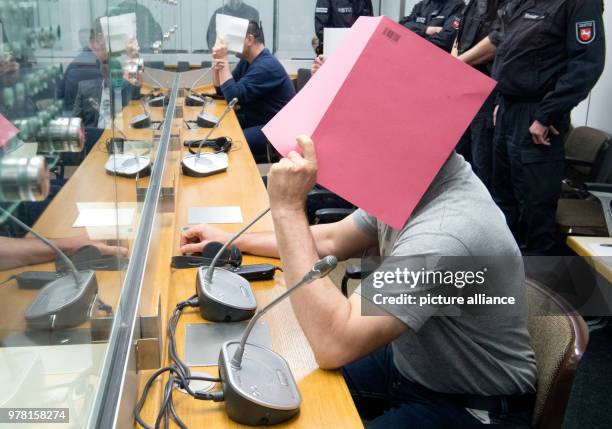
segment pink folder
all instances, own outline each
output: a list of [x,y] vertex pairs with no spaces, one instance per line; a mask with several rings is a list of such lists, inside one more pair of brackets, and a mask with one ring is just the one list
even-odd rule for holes
[[19,133],[19,129],[18,129],[9,121],[2,115],[0,113],[0,148],[6,145],[13,137]]
[[319,166],[318,183],[396,229],[401,229],[494,86],[494,81],[386,17],[360,17],[335,52],[292,101],[269,122],[263,131],[277,150],[284,155],[297,148],[296,137],[302,133],[311,136],[315,144]]

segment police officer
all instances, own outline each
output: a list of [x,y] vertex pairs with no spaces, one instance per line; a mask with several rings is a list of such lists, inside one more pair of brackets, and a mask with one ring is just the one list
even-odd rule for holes
[[[451,54],[460,59],[486,75],[490,75],[492,65],[496,49],[495,45],[500,39],[491,40],[490,35],[494,31],[498,34],[499,21],[498,12],[508,0],[473,0],[466,5],[458,23],[455,19],[450,25],[459,27],[457,36]],[[495,102],[495,97],[493,93],[485,102],[458,144],[457,151],[465,157],[472,165],[474,171],[484,184],[490,189],[492,172],[493,156],[493,136],[494,132],[493,113]]]
[[513,0],[504,10],[502,21],[503,38],[497,49],[491,76],[498,81],[499,103],[497,108],[494,150],[493,197],[506,215],[507,221],[527,254],[554,254],[557,237],[555,217],[564,169],[564,137],[568,130],[570,111],[587,96],[603,71],[605,58],[605,44],[602,0]]
[[319,56],[323,53],[323,38],[324,28],[350,28],[360,16],[373,16],[373,9],[371,0],[317,0],[315,11],[315,31],[316,35],[319,40],[319,44],[316,51]]
[[465,5],[464,0],[422,0],[413,7],[411,14],[401,19],[399,23],[412,31],[428,40],[437,46],[450,53],[452,46],[457,34],[456,32],[459,26],[461,12]]

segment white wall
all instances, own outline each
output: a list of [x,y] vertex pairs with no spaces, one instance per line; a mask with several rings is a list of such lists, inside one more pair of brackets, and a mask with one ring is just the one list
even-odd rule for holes
[[596,86],[594,88],[589,98],[580,104],[574,111],[572,115],[572,121],[574,126],[586,125],[592,127],[604,130],[612,134],[612,30],[612,9],[609,4],[604,13],[604,23],[607,24],[606,42],[608,54],[606,60],[606,66],[604,72]]

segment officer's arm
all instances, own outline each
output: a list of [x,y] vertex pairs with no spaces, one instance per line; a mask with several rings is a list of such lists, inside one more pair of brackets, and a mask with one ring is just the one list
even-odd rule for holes
[[463,7],[464,7],[462,3],[458,3],[453,9],[449,10],[444,23],[442,27],[442,31],[427,37],[427,40],[448,52],[451,52],[455,40],[457,35],[461,20],[461,15]]
[[413,8],[410,14],[399,21],[399,23],[415,33],[423,37],[426,35],[427,25],[424,23],[420,23],[416,22],[417,17],[421,15],[421,8],[422,2],[418,2]]
[[496,51],[496,46],[492,42],[489,37],[486,37],[470,49],[462,54],[458,57],[461,61],[469,65],[473,66],[489,62],[495,57]]
[[[541,103],[535,115],[535,119],[545,126],[555,125],[568,112],[580,102],[585,99],[603,72],[605,61],[605,36],[602,16],[603,12],[603,1],[583,1],[570,15],[567,28],[566,43],[569,60],[564,73],[558,80],[554,90],[547,94]],[[591,28],[591,38],[580,40],[580,27],[587,31]]]
[[331,14],[331,6],[329,0],[317,0],[316,4],[315,13],[315,33],[319,40],[322,45],[323,39],[324,28],[328,25]]

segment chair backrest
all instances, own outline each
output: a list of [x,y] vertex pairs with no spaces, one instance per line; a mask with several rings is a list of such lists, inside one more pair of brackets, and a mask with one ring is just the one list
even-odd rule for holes
[[298,69],[297,73],[296,86],[296,92],[299,92],[306,84],[310,79],[312,75],[310,69],[305,69],[301,68],[303,69]]
[[582,126],[572,130],[565,143],[566,156],[593,164],[593,168],[581,166],[576,166],[572,167],[588,181],[595,181],[597,180],[603,158],[606,152],[612,143],[612,137],[605,132],[591,127]]
[[177,64],[177,72],[180,73],[185,72],[190,70],[190,63],[187,61],[179,61]]
[[588,343],[588,330],[585,321],[571,309],[563,300],[541,284],[533,280],[528,279],[526,283],[529,308],[529,316],[528,327],[531,338],[531,344],[534,350],[538,372],[537,379],[537,390],[533,421],[533,427],[537,429],[561,429],[576,370]]

